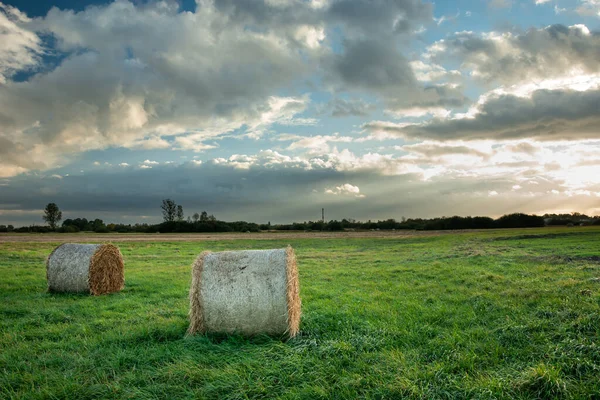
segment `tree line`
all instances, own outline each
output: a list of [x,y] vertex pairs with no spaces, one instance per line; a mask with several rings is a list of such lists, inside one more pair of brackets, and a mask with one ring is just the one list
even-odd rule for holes
[[45,207],[43,218],[48,226],[27,226],[16,228],[11,225],[0,225],[0,232],[56,232],[73,233],[83,231],[91,231],[99,233],[107,233],[111,232],[128,233],[136,232],[143,233],[232,232],[255,232],[271,230],[323,231],[364,230],[450,230],[473,229],[518,228],[551,226],[600,225],[600,216],[591,217],[577,212],[569,214],[547,214],[540,216],[521,213],[508,214],[496,219],[481,216],[471,217],[452,216],[427,219],[411,218],[398,221],[394,219],[361,222],[350,218],[340,220],[295,222],[288,224],[260,224],[243,221],[228,222],[220,220],[204,211],[185,216],[183,206],[170,199],[164,199],[160,205],[164,222],[157,224],[127,224],[113,223],[105,224],[103,220],[97,218],[89,220],[85,218],[65,219],[59,227],[63,213],[55,203],[50,203]]

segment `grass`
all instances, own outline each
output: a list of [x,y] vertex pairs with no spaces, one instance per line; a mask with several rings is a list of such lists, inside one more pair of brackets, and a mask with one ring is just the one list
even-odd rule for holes
[[[600,398],[600,228],[550,228],[495,231],[397,239],[240,240],[213,242],[118,242],[126,261],[126,288],[121,293],[98,297],[46,293],[44,260],[56,243],[0,243],[0,399],[111,399],[120,398],[163,399],[188,398],[226,399],[271,398],[298,399],[434,399],[479,398],[483,399]],[[300,336],[289,341],[263,336],[245,338],[234,335],[214,335],[186,338],[190,265],[200,251],[281,247],[289,243],[295,247],[299,265],[303,311]]]

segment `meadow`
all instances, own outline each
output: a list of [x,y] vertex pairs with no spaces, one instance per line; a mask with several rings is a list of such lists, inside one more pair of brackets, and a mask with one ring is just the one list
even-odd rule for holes
[[[249,234],[209,241],[168,241],[168,235],[154,236],[151,241],[120,241],[117,233],[113,239],[124,255],[126,288],[120,293],[97,297],[46,293],[45,258],[58,243],[25,240],[10,242],[0,240],[0,399],[247,399],[270,398],[295,399],[471,399],[600,398],[600,228],[575,227],[465,232],[447,234],[316,238],[280,235],[256,240]],[[203,250],[265,249],[287,246],[294,246],[298,260],[303,311],[299,335],[293,339],[212,334],[205,336],[186,337],[191,262]],[[96,243],[94,234],[77,239]]]

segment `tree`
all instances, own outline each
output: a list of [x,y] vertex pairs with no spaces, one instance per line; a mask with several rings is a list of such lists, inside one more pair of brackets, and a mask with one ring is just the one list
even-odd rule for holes
[[201,215],[200,216],[200,221],[203,222],[207,222],[208,220],[208,215],[206,211],[202,211]]
[[44,210],[43,220],[48,223],[48,224],[52,230],[55,230],[58,223],[62,218],[62,213],[59,208],[55,203],[48,203]]
[[197,212],[193,214],[192,218],[195,224],[196,223],[199,221],[200,217],[200,216]]
[[171,222],[175,221],[176,216],[177,212],[177,206],[175,202],[173,200],[169,199],[164,199],[163,198],[161,207],[163,216],[164,222]]
[[176,213],[177,217],[177,221],[184,221],[184,214],[183,209],[181,205],[177,205],[177,209]]

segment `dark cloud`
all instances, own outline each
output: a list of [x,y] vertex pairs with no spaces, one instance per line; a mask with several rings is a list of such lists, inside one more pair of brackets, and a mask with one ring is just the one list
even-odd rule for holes
[[410,109],[432,110],[437,109],[458,109],[470,103],[470,99],[463,93],[461,86],[443,84],[439,85],[431,85],[417,86],[404,91],[399,91],[397,95],[388,99],[388,109],[393,112],[402,113],[403,110]]
[[[332,168],[309,169],[286,166],[256,165],[246,169],[212,163],[197,166],[190,163],[177,166],[156,166],[151,169],[117,168],[108,170],[88,171],[83,175],[59,178],[48,176],[23,175],[3,184],[0,205],[0,223],[41,224],[42,208],[49,202],[56,202],[64,213],[64,218],[101,218],[108,222],[160,222],[160,200],[168,197],[183,205],[186,215],[205,210],[224,220],[245,220],[278,223],[319,218],[321,208],[325,207],[328,219],[355,218],[364,220],[409,217],[429,217],[447,215],[486,215],[497,216],[514,211],[533,212],[555,209],[587,210],[597,206],[596,198],[576,191],[566,193],[560,180],[540,178],[540,169],[528,171],[526,165],[493,177],[463,176],[445,173],[425,181],[415,174],[387,176],[368,171],[343,171]],[[324,190],[341,186],[346,184],[359,187],[364,198],[327,194]],[[517,194],[512,189],[517,181],[523,187]],[[559,188],[561,195],[549,196],[548,192]],[[586,188],[600,191],[600,184]]]
[[407,59],[396,49],[393,42],[374,40],[345,41],[344,46],[344,52],[333,57],[332,73],[348,87],[354,89],[372,91],[394,95],[403,89],[417,87],[417,82]]
[[183,205],[186,213],[207,211],[227,220],[243,219],[257,221],[287,221],[310,218],[324,205],[338,204],[352,200],[340,197],[323,195],[324,189],[348,182],[363,181],[368,173],[363,171],[340,171],[333,168],[314,168],[310,170],[297,167],[255,165],[245,169],[214,163],[206,163],[199,166],[190,163],[177,166],[155,166],[151,169],[127,168],[118,168],[89,171],[81,175],[66,176],[61,179],[29,175],[11,179],[10,183],[3,187],[3,195],[0,201],[0,210],[39,210],[48,202],[55,202],[71,217],[78,216],[113,215],[151,216],[156,223],[160,220],[160,203],[163,198],[171,198]]
[[323,108],[332,114],[333,117],[360,116],[368,116],[375,108],[375,104],[370,104],[361,99],[345,99],[336,97],[327,103],[326,107]]
[[345,40],[343,51],[339,54],[333,54],[325,61],[329,81],[334,83],[339,91],[348,91],[373,93],[379,95],[384,101],[387,108],[393,112],[416,108],[462,107],[468,102],[468,98],[463,94],[460,86],[453,84],[424,84],[418,81],[409,60],[401,53],[396,42],[387,37],[368,39]]
[[346,28],[348,35],[360,35],[377,36],[382,33],[407,33],[419,24],[427,23],[433,20],[433,4],[424,3],[419,0],[334,0],[326,2],[322,5],[308,1],[281,1],[271,2],[262,0],[250,1],[224,0],[217,0],[214,4],[219,11],[235,21],[256,24],[260,26],[285,26],[307,24],[341,25]]
[[535,90],[530,97],[520,97],[513,95],[502,95],[490,98],[479,106],[473,118],[449,119],[434,119],[423,124],[401,125],[378,121],[365,124],[363,128],[368,131],[378,131],[405,137],[420,139],[452,140],[459,139],[510,139],[533,138],[540,140],[583,139],[600,137],[600,89],[586,91],[564,90]]
[[344,24],[353,29],[359,28],[364,32],[369,33],[382,30],[402,33],[410,32],[416,26],[421,23],[426,23],[433,20],[433,8],[432,4],[422,2],[418,0],[380,0],[372,1],[350,0],[333,1],[330,7],[327,11],[327,17]]

